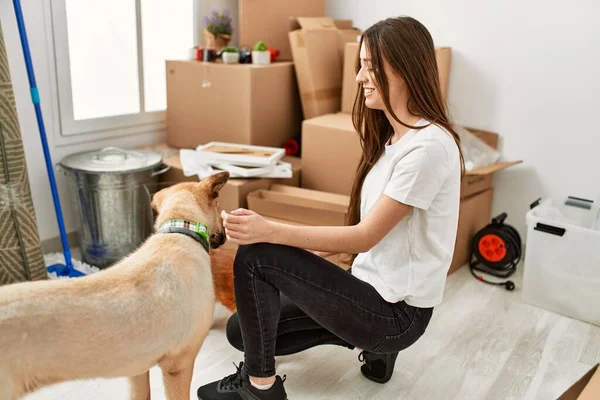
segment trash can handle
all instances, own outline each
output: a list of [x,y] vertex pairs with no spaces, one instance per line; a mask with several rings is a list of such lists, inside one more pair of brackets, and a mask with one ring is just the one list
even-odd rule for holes
[[539,205],[541,201],[542,198],[540,196],[539,198],[535,200],[535,201],[530,204],[530,209],[532,209]]
[[533,230],[535,230],[546,233],[556,235],[562,237],[566,233],[566,229],[546,224],[541,223],[537,223]]
[[171,166],[165,164],[161,164],[160,167],[161,169],[158,170],[152,173],[152,177],[166,173],[167,171],[171,169]]
[[123,150],[117,147],[109,146],[111,147],[106,147],[100,150],[96,156],[97,160],[103,161],[106,156],[111,155],[120,155],[122,158],[124,160],[128,158],[128,153]]

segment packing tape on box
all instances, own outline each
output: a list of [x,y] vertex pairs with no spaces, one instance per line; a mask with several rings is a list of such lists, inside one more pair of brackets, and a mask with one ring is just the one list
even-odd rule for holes
[[304,93],[301,96],[303,101],[307,102],[314,101],[330,100],[331,99],[341,98],[342,87],[332,88],[322,89],[310,92]]

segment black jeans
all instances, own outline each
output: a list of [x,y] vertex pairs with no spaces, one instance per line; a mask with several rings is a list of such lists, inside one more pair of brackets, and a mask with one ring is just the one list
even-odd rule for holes
[[249,375],[259,377],[275,376],[275,355],[291,354],[321,344],[336,344],[352,348],[354,346],[376,353],[398,352],[415,343],[423,334],[431,318],[433,309],[412,307],[404,302],[390,303],[384,300],[372,286],[326,260],[305,250],[286,246],[262,243],[239,247],[234,264],[234,278],[237,312],[229,320],[227,326],[227,337],[231,344],[244,352],[244,367]]

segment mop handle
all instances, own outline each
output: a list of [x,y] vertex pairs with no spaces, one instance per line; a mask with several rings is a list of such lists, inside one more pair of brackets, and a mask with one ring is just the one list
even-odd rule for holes
[[30,53],[26,30],[25,27],[20,0],[13,0],[13,3],[23,52],[29,81],[32,100],[35,109],[37,122],[38,126],[44,154],[46,167],[50,183],[56,216],[57,217],[65,262],[69,269],[73,269],[70,250],[66,234],[59,197],[54,174],[52,162],[47,140],[40,104],[40,98],[38,89],[36,83],[34,71]]

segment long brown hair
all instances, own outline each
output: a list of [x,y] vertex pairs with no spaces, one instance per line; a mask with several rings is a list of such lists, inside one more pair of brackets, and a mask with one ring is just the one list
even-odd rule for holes
[[[388,80],[384,71],[384,60],[388,63],[392,70],[402,78],[407,88],[408,96],[408,112],[427,120],[432,124],[438,125],[452,135],[459,149],[461,164],[461,174],[464,174],[464,161],[460,146],[459,137],[453,128],[449,118],[447,106],[440,89],[439,77],[433,40],[427,29],[416,19],[403,16],[383,20],[368,28],[361,37],[360,46],[364,44],[369,52],[377,90],[382,96],[386,109],[393,118],[405,127],[419,130],[430,126],[411,126],[401,121],[392,110],[389,98]],[[386,143],[394,134],[393,128],[383,110],[370,109],[366,105],[361,82],[354,101],[352,116],[355,130],[359,133],[362,150],[362,157],[357,170],[351,194],[351,200],[348,215],[348,225],[358,224],[360,220],[360,200],[363,183],[368,173],[383,153]],[[356,60],[355,68],[357,75],[361,67],[360,56]]]

